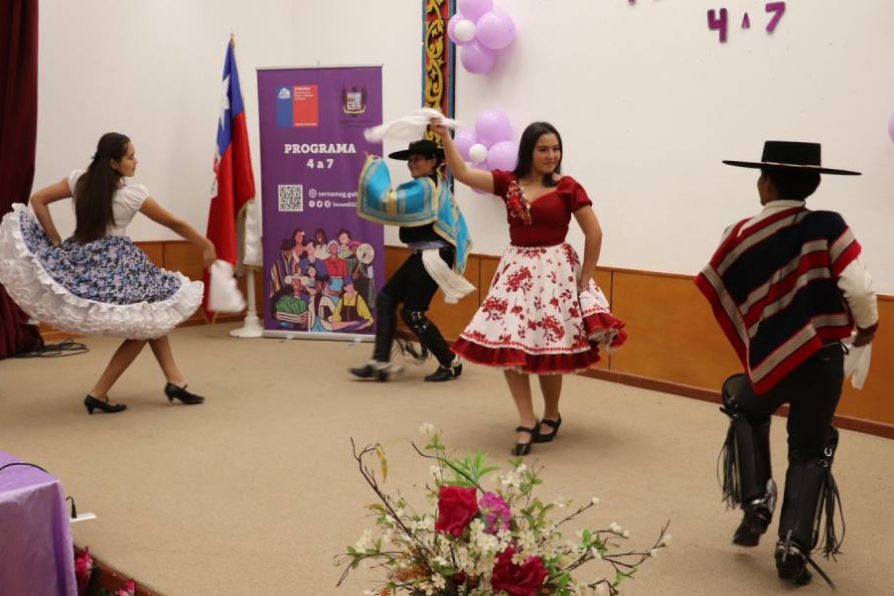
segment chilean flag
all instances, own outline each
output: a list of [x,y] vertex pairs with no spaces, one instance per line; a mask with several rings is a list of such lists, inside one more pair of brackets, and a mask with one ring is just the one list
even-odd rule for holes
[[[215,246],[218,258],[228,262],[235,267],[238,257],[236,223],[240,211],[255,194],[254,181],[243,101],[235,58],[234,41],[231,37],[227,50],[222,82],[220,113],[218,122],[217,143],[214,165],[215,178],[212,191],[207,231],[207,237]],[[203,305],[206,314],[211,315],[208,305],[209,273],[205,270],[205,293]]]

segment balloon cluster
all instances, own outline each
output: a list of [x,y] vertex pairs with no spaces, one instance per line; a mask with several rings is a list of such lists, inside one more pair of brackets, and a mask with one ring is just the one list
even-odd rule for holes
[[459,0],[457,11],[448,23],[447,32],[449,39],[461,47],[460,61],[467,71],[477,74],[484,74],[490,71],[496,62],[497,52],[509,46],[516,37],[516,27],[514,21],[507,12],[493,8],[493,0]]
[[455,136],[454,143],[464,159],[473,163],[476,167],[490,169],[513,170],[517,163],[518,143],[512,140],[512,128],[508,117],[502,112],[495,110],[488,110],[479,115],[476,121],[474,130],[468,129],[458,131]]

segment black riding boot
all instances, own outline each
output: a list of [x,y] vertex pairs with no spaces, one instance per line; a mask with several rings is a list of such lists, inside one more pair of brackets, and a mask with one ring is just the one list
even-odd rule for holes
[[401,314],[403,320],[417,337],[421,345],[435,356],[439,363],[439,368],[433,373],[425,377],[426,382],[437,382],[449,380],[460,376],[462,372],[462,364],[453,352],[437,327],[427,317],[425,312],[402,309]]
[[809,556],[822,540],[822,553],[827,558],[838,554],[843,538],[843,516],[841,538],[837,533],[834,522],[836,502],[841,516],[840,496],[831,468],[838,441],[838,430],[831,426],[829,439],[821,457],[806,457],[797,452],[790,453],[780,520],[779,537],[775,552],[776,564],[780,578],[801,585],[809,583],[812,577],[807,565],[812,565],[831,586],[831,581]]
[[723,385],[723,406],[721,410],[729,416],[731,422],[721,454],[723,466],[723,498],[729,507],[742,506],[743,518],[733,537],[733,543],[743,546],[756,546],[771,522],[777,499],[775,482],[771,479],[771,467],[769,442],[770,420],[753,424],[742,415],[736,396],[748,382],[744,374],[729,377]]

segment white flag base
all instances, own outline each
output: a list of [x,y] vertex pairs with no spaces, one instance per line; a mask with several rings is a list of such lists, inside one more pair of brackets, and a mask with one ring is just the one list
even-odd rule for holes
[[263,328],[257,315],[253,312],[247,314],[243,322],[243,327],[230,331],[230,335],[239,338],[259,338],[263,336]]
[[241,328],[230,331],[230,336],[240,338],[259,338],[263,336],[264,331],[256,312],[256,304],[254,282],[254,269],[248,268],[246,272],[246,294],[248,294],[246,315]]

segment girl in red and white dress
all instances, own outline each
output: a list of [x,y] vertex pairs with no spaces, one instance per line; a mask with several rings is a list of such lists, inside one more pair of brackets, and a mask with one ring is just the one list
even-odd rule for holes
[[[563,374],[585,370],[599,360],[599,346],[617,348],[626,340],[623,323],[611,316],[608,303],[592,277],[600,251],[602,231],[584,188],[570,176],[561,176],[562,142],[557,129],[547,122],[534,122],[525,129],[520,140],[518,164],[514,171],[472,169],[463,160],[444,125],[436,118],[430,128],[441,136],[448,165],[456,179],[474,188],[499,195],[506,203],[511,245],[501,258],[487,297],[452,349],[471,362],[502,368],[520,417],[513,454],[528,455],[532,443],[549,442],[557,435],[562,419],[558,408]],[[585,236],[583,262],[565,238],[573,214]],[[544,417],[539,421],[534,412],[529,377],[537,374],[544,399]]]

